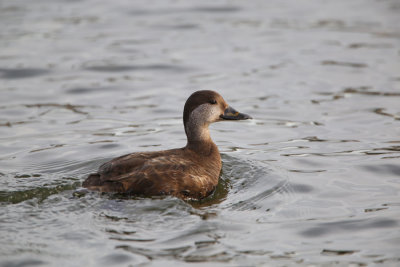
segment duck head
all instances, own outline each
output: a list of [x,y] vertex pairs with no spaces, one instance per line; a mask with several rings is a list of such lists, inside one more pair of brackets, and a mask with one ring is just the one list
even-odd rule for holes
[[212,123],[225,120],[244,120],[252,118],[248,115],[237,111],[226,103],[222,96],[215,92],[209,90],[195,91],[187,100],[184,107],[183,118],[186,133],[189,142],[192,141],[205,141],[210,139],[208,129],[209,124]]

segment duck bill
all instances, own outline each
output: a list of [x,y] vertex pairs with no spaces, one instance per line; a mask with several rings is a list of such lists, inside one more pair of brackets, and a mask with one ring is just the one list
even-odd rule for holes
[[241,120],[252,119],[252,117],[246,114],[242,113],[241,113],[237,111],[233,108],[229,106],[230,107],[226,108],[223,115],[220,115],[220,118],[226,120]]

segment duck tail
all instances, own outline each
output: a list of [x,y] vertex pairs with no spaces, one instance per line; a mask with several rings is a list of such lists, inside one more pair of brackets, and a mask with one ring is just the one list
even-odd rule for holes
[[92,186],[97,186],[101,185],[100,180],[100,175],[97,173],[93,173],[88,176],[88,177],[82,184],[83,187],[88,188]]

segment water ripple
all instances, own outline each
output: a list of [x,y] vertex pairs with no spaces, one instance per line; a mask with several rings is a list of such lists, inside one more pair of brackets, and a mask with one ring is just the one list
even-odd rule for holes
[[14,68],[16,69],[8,68],[0,68],[0,78],[7,79],[17,79],[34,77],[44,75],[49,73],[49,70],[37,68]]

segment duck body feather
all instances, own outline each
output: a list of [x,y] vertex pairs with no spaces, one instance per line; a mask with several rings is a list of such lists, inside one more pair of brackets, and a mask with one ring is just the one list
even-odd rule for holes
[[101,165],[98,172],[90,175],[84,182],[83,186],[89,189],[104,192],[110,192],[149,196],[164,195],[172,195],[182,199],[201,199],[212,193],[217,185],[221,169],[221,159],[217,148],[214,144],[210,144],[208,153],[201,152],[190,149],[188,146],[183,148],[152,152],[138,152],[121,156]]

